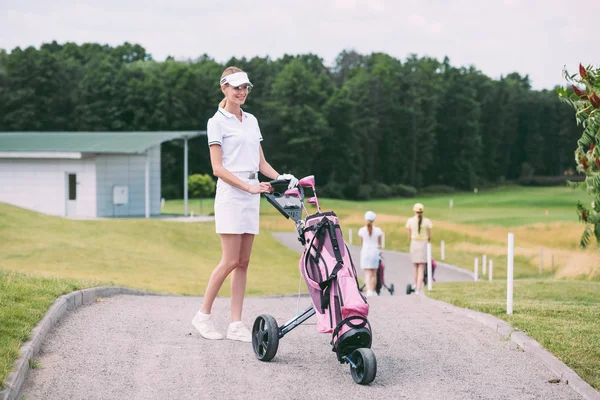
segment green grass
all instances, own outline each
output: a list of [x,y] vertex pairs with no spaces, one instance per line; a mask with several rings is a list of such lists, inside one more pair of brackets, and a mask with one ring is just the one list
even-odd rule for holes
[[[89,221],[71,220],[43,215],[0,203],[0,235],[3,239],[0,243],[0,269],[34,273],[39,276],[60,277],[76,279],[95,279],[100,277],[105,281],[118,285],[146,290],[191,295],[203,295],[210,273],[220,260],[220,242],[213,223],[186,223],[155,220],[105,220]],[[294,292],[298,285],[297,253],[283,248],[267,231],[256,236],[248,280],[248,294],[259,295]],[[224,284],[221,295],[229,295],[229,286]]]
[[[195,215],[208,215],[213,213],[214,203],[214,198],[209,198],[205,199],[188,199],[188,215],[191,215],[192,211]],[[161,211],[163,214],[184,215],[184,200],[167,200],[165,204]]]
[[[334,210],[340,218],[345,234],[351,229],[355,232],[364,224],[363,217],[365,211],[371,209],[379,215],[376,224],[382,227],[386,234],[386,249],[408,252],[409,246],[404,221],[412,215],[412,205],[417,201],[425,203],[425,215],[434,222],[432,247],[434,257],[440,259],[440,242],[444,240],[446,248],[446,262],[472,270],[474,259],[485,254],[494,260],[495,275],[499,278],[506,277],[506,253],[508,232],[515,232],[515,243],[518,248],[515,260],[515,278],[541,277],[538,271],[540,247],[545,253],[543,276],[550,276],[557,272],[560,277],[600,280],[600,263],[591,250],[585,252],[576,247],[584,226],[578,223],[575,208],[577,201],[587,202],[591,199],[585,193],[564,187],[554,187],[540,188],[511,186],[474,193],[461,192],[448,195],[434,196],[430,195],[409,199],[391,199],[361,202],[326,199],[321,200],[324,210]],[[274,231],[294,231],[293,224],[284,218],[263,199],[261,210],[261,226]],[[166,202],[164,213],[183,214],[183,202],[175,200]],[[204,199],[203,206],[204,213],[212,211],[213,205],[212,199]],[[189,209],[199,210],[195,199],[196,204],[190,203]],[[451,210],[448,205],[452,198],[454,206]]]
[[[575,205],[577,201],[588,202],[592,199],[585,193],[564,187],[554,187],[540,188],[513,186],[473,193],[462,192],[438,196],[420,196],[414,199],[386,200],[371,202],[374,207],[378,207],[382,212],[405,215],[411,215],[412,205],[417,201],[425,203],[425,210],[428,217],[449,222],[477,225],[488,225],[508,227],[536,223],[543,223],[565,221],[576,221],[576,214]],[[450,200],[453,200],[453,209],[449,207]],[[548,216],[544,213],[548,209]]]
[[[42,318],[48,309],[58,297],[64,294],[87,287],[103,284],[98,281],[82,281],[67,279],[40,278],[20,273],[0,270],[0,389],[13,366],[14,362],[19,354],[21,344],[28,339],[32,330]],[[33,367],[38,365],[35,361],[31,361]]]
[[428,296],[462,307],[472,309],[494,315],[508,322],[515,328],[525,332],[556,356],[596,389],[600,389],[600,330],[598,326],[600,319],[600,282],[563,281],[549,280],[515,280],[513,316],[506,315],[506,282],[438,283]]
[[[63,294],[86,287],[102,285],[118,285],[152,291],[189,295],[203,295],[210,274],[220,259],[220,243],[212,223],[193,224],[155,220],[109,220],[87,221],[71,220],[48,216],[0,203],[0,320],[0,383],[4,382],[18,354],[19,348],[56,298]],[[255,296],[292,293],[298,290],[298,254],[281,246],[268,232],[264,231],[256,237],[248,277],[247,294]],[[229,296],[229,282],[225,282],[220,292],[221,296]]]
[[[100,284],[120,285],[146,290],[191,295],[202,295],[211,272],[220,259],[220,244],[212,223],[189,224],[156,220],[133,220],[124,219],[89,221],[70,220],[43,215],[0,203],[0,339],[0,382],[4,381],[21,344],[57,296],[84,287]],[[447,262],[472,269],[473,258],[485,252],[494,259],[494,275],[498,278],[505,276],[506,231],[515,230],[518,250],[515,262],[515,277],[536,277],[537,266],[535,256],[541,244],[557,251],[557,269],[571,271],[562,262],[583,254],[594,262],[596,253],[577,253],[574,242],[582,227],[576,223],[574,207],[577,200],[589,201],[585,194],[564,188],[528,188],[512,187],[477,193],[458,193],[450,195],[362,202],[322,199],[323,209],[336,211],[345,229],[361,227],[363,213],[370,208],[379,214],[378,222],[386,231],[386,248],[407,251],[408,245],[404,222],[416,200],[425,203],[426,215],[434,221],[434,243],[446,240]],[[264,200],[261,209],[261,234],[256,237],[250,268],[247,293],[251,295],[294,293],[298,288],[298,254],[284,248],[271,237],[270,231],[294,231],[294,226]],[[578,293],[566,297],[559,294],[573,285],[585,284],[597,291],[596,282],[553,282],[553,291],[542,285],[533,285],[531,290],[532,308],[518,309],[530,302],[516,302],[515,323],[527,323],[526,316],[539,317],[540,332],[553,326],[547,316],[558,310],[564,325],[580,326],[580,313],[593,312],[597,321],[597,308],[588,307],[588,297],[581,298]],[[501,311],[502,283],[493,283],[483,294],[472,297],[489,299],[489,303],[474,300],[464,306],[489,307],[492,313]],[[475,291],[469,283],[461,285],[436,285],[435,294],[470,299],[465,294]],[[188,210],[196,215],[212,213],[213,199],[192,199]],[[167,201],[162,211],[166,214],[183,214],[183,201]],[[582,327],[578,341],[597,343],[597,334]],[[556,339],[567,349],[574,345],[570,336],[557,335]],[[591,279],[599,277],[593,272],[574,271],[570,276]],[[516,295],[525,295],[525,283],[518,282]],[[549,349],[557,354],[566,351],[551,343]],[[230,288],[226,282],[220,294],[227,297]],[[447,208],[450,199],[454,200],[454,209]],[[544,309],[543,304],[552,304],[556,308]],[[487,288],[486,284],[480,283],[475,288]],[[553,274],[547,269],[544,278]]]

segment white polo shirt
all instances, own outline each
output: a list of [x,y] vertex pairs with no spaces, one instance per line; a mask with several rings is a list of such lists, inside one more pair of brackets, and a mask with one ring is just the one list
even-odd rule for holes
[[259,172],[260,154],[260,142],[263,140],[257,120],[252,114],[242,111],[242,122],[235,115],[228,112],[220,107],[213,117],[208,120],[207,129],[208,145],[219,144],[222,150],[222,164],[229,172]]

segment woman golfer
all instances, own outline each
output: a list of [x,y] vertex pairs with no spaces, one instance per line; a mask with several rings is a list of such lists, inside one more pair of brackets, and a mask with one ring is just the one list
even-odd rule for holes
[[221,76],[220,87],[225,97],[221,102],[215,115],[208,121],[207,132],[211,163],[214,175],[218,178],[214,207],[216,231],[220,236],[222,252],[221,260],[210,276],[202,305],[192,320],[192,324],[199,332],[201,336],[207,339],[223,339],[223,335],[214,327],[211,314],[213,303],[226,277],[231,273],[231,301],[230,322],[227,332],[227,339],[251,342],[251,331],[241,322],[248,268],[254,237],[259,231],[259,215],[260,193],[272,192],[271,184],[258,181],[258,171],[268,178],[289,180],[289,188],[296,186],[298,181],[293,175],[287,174],[280,175],[266,160],[260,142],[263,140],[256,117],[241,109],[252,87],[247,74],[237,67],[227,67]]
[[376,296],[377,270],[379,266],[381,243],[383,232],[380,228],[373,225],[376,215],[373,211],[367,211],[364,216],[366,223],[366,225],[360,228],[357,235],[361,238],[361,267],[364,271],[365,275],[366,297]]
[[408,219],[406,225],[408,229],[408,236],[411,241],[410,248],[410,254],[414,268],[414,289],[416,294],[419,294],[423,285],[425,264],[427,263],[427,244],[431,239],[432,222],[428,219],[423,217],[424,207],[422,203],[416,203],[413,207],[414,216]]

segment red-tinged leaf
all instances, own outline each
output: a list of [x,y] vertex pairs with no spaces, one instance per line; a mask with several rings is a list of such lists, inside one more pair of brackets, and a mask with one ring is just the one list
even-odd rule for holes
[[586,169],[587,171],[588,167],[586,160],[584,156],[582,156],[581,161],[582,165],[585,171]]
[[586,70],[580,62],[579,67],[579,71],[581,78],[586,79],[587,77],[587,72]]
[[584,222],[588,222],[588,219],[586,214],[585,211],[582,210],[581,213],[582,219]]
[[591,103],[594,108],[599,108],[600,106],[600,97],[596,94],[598,93],[595,93],[589,97],[589,99]]
[[600,168],[600,159],[596,158],[595,161],[595,163],[599,170]]
[[577,87],[578,86],[572,85],[573,90],[577,96],[582,97],[586,96],[586,94]]

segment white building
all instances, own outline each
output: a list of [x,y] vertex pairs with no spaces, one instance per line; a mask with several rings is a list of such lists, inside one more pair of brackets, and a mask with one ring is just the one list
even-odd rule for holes
[[51,215],[74,217],[114,217],[159,215],[161,211],[161,143],[176,139],[184,139],[184,175],[182,179],[187,215],[187,151],[188,139],[205,134],[204,130],[180,132],[0,132],[0,201]]

